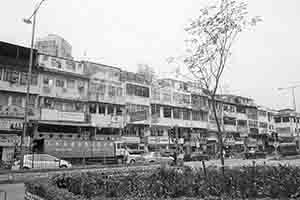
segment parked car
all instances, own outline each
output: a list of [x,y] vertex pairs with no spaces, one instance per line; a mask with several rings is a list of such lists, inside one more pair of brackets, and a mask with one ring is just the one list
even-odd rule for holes
[[257,150],[250,150],[252,151],[246,152],[244,154],[245,159],[253,159],[262,158],[266,158],[266,152],[261,151]]
[[183,159],[185,160],[183,161],[200,161],[204,160],[208,161],[209,159],[209,155],[202,152],[194,152],[190,154],[185,154]]
[[172,164],[174,162],[174,158],[170,157],[170,156],[168,157],[162,156],[160,152],[149,152],[142,155],[142,156],[144,160],[145,163],[167,163]]
[[[68,168],[72,167],[71,163],[67,162],[69,161],[62,160],[53,156],[46,154],[25,154],[24,157],[23,169],[33,169],[31,168],[37,169],[56,168]],[[19,169],[20,167],[20,160],[19,160],[15,162],[13,169]]]
[[174,153],[175,150],[173,150],[167,149],[169,150],[165,150],[161,151],[161,156],[166,157],[173,157]]
[[132,153],[128,153],[130,154],[128,155],[126,163],[129,164],[141,163],[145,162],[145,160],[143,156],[144,155],[139,152],[130,152]]

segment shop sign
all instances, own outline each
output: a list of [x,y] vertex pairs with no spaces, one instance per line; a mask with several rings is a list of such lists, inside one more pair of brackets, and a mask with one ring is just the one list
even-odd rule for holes
[[24,117],[25,113],[25,111],[23,107],[15,106],[12,105],[8,106],[1,106],[0,109],[0,116],[3,117]]
[[148,139],[148,144],[169,144],[170,141],[170,145],[171,144],[173,144],[172,140],[171,139],[169,140],[169,137],[167,136],[163,136],[157,137],[153,136],[149,136]]
[[63,112],[55,110],[47,109],[42,109],[41,114],[41,120],[46,120],[63,121],[69,121],[84,122],[85,120],[84,113],[80,112]]
[[4,118],[0,118],[0,130],[22,130],[23,128],[23,119],[18,119]]
[[125,143],[135,143],[139,144],[140,142],[140,138],[139,137],[131,136],[123,136],[122,138],[121,136],[121,141]]

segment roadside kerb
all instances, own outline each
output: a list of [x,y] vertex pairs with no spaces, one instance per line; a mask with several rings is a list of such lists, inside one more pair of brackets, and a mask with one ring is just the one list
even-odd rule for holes
[[142,166],[133,166],[113,167],[96,168],[80,169],[72,169],[55,171],[41,172],[31,172],[31,171],[19,173],[15,172],[13,172],[6,174],[0,174],[0,184],[8,183],[12,183],[23,182],[30,179],[35,178],[42,178],[51,176],[56,174],[67,173],[71,173],[80,171],[81,172],[97,172],[101,173],[105,175],[109,175],[126,173],[134,171],[135,172],[151,171],[152,170],[156,169],[161,165],[144,165]]

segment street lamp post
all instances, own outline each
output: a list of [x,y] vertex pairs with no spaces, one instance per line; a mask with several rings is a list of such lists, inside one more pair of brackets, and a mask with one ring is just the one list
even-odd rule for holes
[[295,88],[296,88],[300,87],[300,85],[294,85],[294,86],[283,88],[278,88],[278,90],[290,90],[288,89],[292,90],[293,104],[293,108],[295,112],[295,120],[296,128],[295,132],[297,136],[298,148],[299,150],[300,148],[299,134],[298,125],[297,110],[296,101],[295,94],[295,90],[294,92]]
[[[29,67],[27,76],[26,89],[25,111],[24,117],[24,121],[23,130],[21,138],[21,167],[23,167],[23,156],[25,152],[24,142],[26,135],[28,127],[28,121],[29,123],[28,116],[28,112],[30,88],[32,74],[32,70],[34,59],[33,61],[34,46],[35,30],[36,20],[36,16],[37,12],[42,4],[45,0],[42,0],[36,7],[33,13],[29,18],[23,19],[23,22],[27,24],[32,24],[31,44],[30,50]],[[33,18],[32,22],[31,19],[31,18]]]

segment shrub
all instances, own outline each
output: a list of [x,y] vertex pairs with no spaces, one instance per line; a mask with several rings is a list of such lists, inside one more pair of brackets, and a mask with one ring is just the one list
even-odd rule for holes
[[38,181],[30,181],[26,183],[26,189],[31,192],[45,198],[46,200],[79,199],[83,197],[97,200],[110,198],[111,199],[126,199],[130,200],[139,199],[173,199],[183,197],[209,199],[235,199],[258,198],[279,198],[284,199],[300,197],[300,169],[296,167],[282,166],[270,167],[272,166],[246,167],[227,169],[224,177],[219,169],[207,169],[206,176],[202,169],[194,170],[188,167],[176,168],[166,166],[149,173],[140,173],[130,172],[126,175],[121,176],[117,174],[109,179],[102,174],[97,172],[89,173],[80,173],[62,174],[54,176],[48,180],[42,179]]

